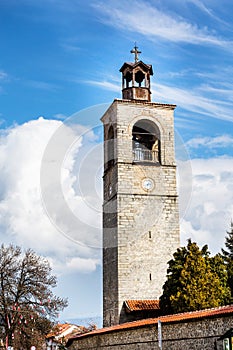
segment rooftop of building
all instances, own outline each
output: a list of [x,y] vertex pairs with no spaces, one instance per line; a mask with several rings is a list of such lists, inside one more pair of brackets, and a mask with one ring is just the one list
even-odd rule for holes
[[162,324],[167,323],[184,322],[191,321],[199,319],[208,318],[212,318],[220,316],[224,316],[233,315],[233,304],[225,306],[190,312],[186,312],[177,314],[161,316],[157,318],[152,318],[139,320],[131,322],[124,323],[116,325],[95,330],[89,333],[83,334],[78,334],[74,335],[69,339],[72,341],[76,339],[79,339],[83,337],[88,337],[106,333],[108,333],[143,327],[150,325],[157,325],[159,320]]
[[83,326],[79,326],[74,324],[66,323],[62,324],[58,323],[60,324],[56,324],[52,329],[46,336],[47,339],[53,339],[59,342],[59,341],[63,339],[67,340],[74,335],[77,336],[77,334],[83,333],[88,330]]
[[127,300],[124,302],[127,312],[146,311],[158,310],[160,309],[159,304],[159,300]]

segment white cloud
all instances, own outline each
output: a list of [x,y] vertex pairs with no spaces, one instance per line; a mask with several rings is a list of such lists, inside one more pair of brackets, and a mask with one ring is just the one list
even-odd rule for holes
[[95,271],[96,267],[96,266],[99,262],[98,260],[90,259],[86,259],[78,257],[74,257],[66,262],[68,263],[66,264],[70,272],[91,272]]
[[[55,271],[59,273],[92,272],[100,262],[100,245],[102,190],[102,146],[92,131],[78,125],[74,128],[64,125],[59,120],[47,120],[40,118],[2,132],[0,144],[0,228],[1,242],[10,242],[34,249],[37,253],[48,256]],[[181,230],[182,244],[186,244],[185,240],[190,237],[201,245],[208,243],[212,252],[216,252],[224,243],[225,232],[233,215],[233,157],[197,159],[190,161],[180,161],[178,166],[183,166],[183,170],[179,172],[182,191],[181,200]],[[57,143],[53,154],[61,155],[62,160],[60,168],[59,187],[53,174],[47,171],[48,182],[41,184],[40,179],[41,164],[50,158],[45,158],[46,150],[56,144],[50,142],[62,125],[63,137],[61,144]],[[223,136],[212,140],[193,140],[193,146],[203,143],[207,145],[230,142],[230,138]],[[50,218],[45,214],[41,199],[41,186],[49,184],[51,188],[45,188],[50,196],[42,198],[49,201],[46,205]],[[50,159],[50,166],[57,166],[58,159]],[[63,157],[63,144],[67,147],[65,157]],[[189,193],[192,193],[191,199]]]
[[0,71],[0,80],[4,80],[8,79],[9,76],[8,75],[5,71],[1,70]]
[[[7,82],[9,82],[9,77],[8,72],[7,74],[4,70],[0,70],[0,83],[3,84]],[[3,93],[4,91],[3,87],[1,85],[0,87],[0,93]]]
[[191,160],[192,166],[192,195],[189,203],[189,207],[181,221],[181,232],[182,244],[186,245],[186,239],[191,238],[201,246],[207,243],[210,249],[213,253],[220,251],[220,248],[224,246],[226,231],[229,228],[230,222],[233,217],[233,160],[232,156],[227,158],[195,159]]
[[119,2],[113,1],[95,4],[95,8],[106,18],[101,17],[100,20],[111,26],[113,26],[119,29],[141,34],[152,40],[159,38],[167,41],[209,45],[223,47],[226,49],[231,49],[233,44],[218,37],[206,27],[199,28],[196,24],[193,24],[180,16],[177,16],[174,12],[170,15],[159,10],[155,5],[153,6],[143,1],[123,1]]
[[87,84],[94,85],[102,88],[106,90],[114,91],[115,92],[119,92],[120,89],[119,84],[110,82],[108,81],[99,81],[90,80],[86,81]]
[[[195,113],[212,118],[233,121],[232,102],[227,102],[219,98],[219,91],[215,89],[210,86],[192,87],[192,90],[189,90],[163,84],[152,83],[152,92],[154,99],[159,100],[166,103],[173,103],[177,105],[188,112],[187,117],[191,113]],[[96,81],[92,80],[90,81],[86,81],[86,83],[97,86],[104,89],[113,91],[118,92],[120,91],[119,83],[116,84],[115,81]],[[221,90],[222,94],[226,96],[232,95],[232,89],[233,88],[229,87]],[[185,122],[185,127],[187,125]]]
[[208,148],[219,148],[232,147],[233,143],[233,137],[232,137],[229,135],[220,135],[222,136],[210,137],[204,137],[194,138],[188,141],[186,144],[188,147],[195,148],[203,147]]
[[[230,23],[228,23],[222,19],[218,6],[221,6],[221,10],[223,7],[225,10],[227,2],[226,0],[224,4],[224,1],[220,3],[212,0],[206,0],[208,1],[200,0],[182,0],[186,3],[188,2],[192,3],[204,13],[202,14],[206,14],[211,18],[223,24],[226,29],[227,25],[229,27],[231,27]],[[206,1],[206,5],[205,3]]]
[[191,112],[196,113],[207,116],[213,118],[226,120],[233,121],[232,107],[232,103],[228,103],[213,96],[208,97],[207,92],[203,94],[203,91],[201,91],[197,88],[193,87],[192,91],[185,89],[175,87],[166,85],[159,84],[153,85],[154,90],[153,94],[157,99],[157,97],[163,101],[167,102],[167,96],[169,96],[170,103],[175,103],[180,107],[189,111],[189,116]]
[[25,83],[31,87],[38,89],[44,90],[53,91],[58,89],[58,86],[54,84],[49,82],[39,81],[31,80],[29,80]]
[[90,256],[90,250],[86,249],[85,249],[81,252],[79,251],[75,253],[79,255],[80,256],[76,256],[73,251],[72,256],[67,257],[63,257],[63,259],[58,259],[55,255],[55,257],[48,256],[47,258],[53,271],[57,271],[55,272],[60,276],[64,276],[68,277],[68,279],[71,274],[85,274],[95,272],[96,269],[99,264],[100,266],[100,259],[92,257],[87,257]]
[[68,116],[61,113],[57,113],[59,114],[55,114],[53,117],[56,119],[60,120],[64,120],[68,118]]
[[[81,144],[79,135],[86,128],[77,126],[73,128],[69,126],[63,125],[61,121],[53,120],[46,120],[41,117],[37,120],[33,120],[19,126],[17,125],[1,133],[0,152],[0,181],[1,185],[0,196],[0,233],[2,242],[12,242],[26,248],[30,247],[40,254],[50,257],[56,272],[69,272],[69,269],[74,270],[74,265],[73,260],[75,257],[77,263],[80,262],[80,266],[75,269],[84,272],[93,271],[99,260],[100,251],[97,249],[93,250],[89,246],[77,244],[73,238],[65,231],[61,233],[63,227],[64,231],[67,225],[65,213],[61,207],[57,213],[60,225],[60,227],[57,227],[51,217],[49,218],[46,213],[42,204],[40,174],[42,161],[45,150],[55,132],[62,127],[63,131],[63,138],[56,146],[56,152],[61,152],[63,144],[67,141],[77,139],[75,151],[67,149],[66,157],[60,169],[60,185],[66,192],[66,198],[68,202],[75,203],[79,203],[81,196],[77,194],[73,186],[76,179],[76,175],[73,171],[75,164],[75,155]],[[86,209],[82,202],[79,206],[80,215],[86,216]],[[93,134],[89,132],[86,137],[93,140]],[[81,231],[80,239],[87,233]],[[82,230],[82,227],[77,226],[76,231]],[[47,177],[50,178],[51,174],[47,173]],[[58,202],[58,206],[64,202]]]
[[204,1],[196,0],[186,0],[186,2],[188,2],[192,3],[202,10],[204,12],[208,14],[209,15],[211,15],[211,11],[205,6]]

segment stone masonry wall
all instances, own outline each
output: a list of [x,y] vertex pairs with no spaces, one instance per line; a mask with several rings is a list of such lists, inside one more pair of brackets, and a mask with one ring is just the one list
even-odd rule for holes
[[[222,342],[217,339],[233,326],[233,316],[224,317],[192,320],[188,322],[181,322],[166,324],[167,323],[162,324],[162,340],[163,350],[223,350]],[[139,328],[108,332],[96,335],[85,335],[78,338],[69,346],[69,350],[121,350],[159,350],[158,341],[158,332],[157,323],[145,326]]]

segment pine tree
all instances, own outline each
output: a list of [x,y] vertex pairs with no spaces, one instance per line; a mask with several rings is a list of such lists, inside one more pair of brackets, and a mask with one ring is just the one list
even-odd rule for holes
[[228,303],[230,303],[229,304],[233,302],[233,220],[231,223],[230,231],[227,231],[227,235],[225,238],[225,245],[227,249],[222,249],[222,255],[224,260],[226,264],[228,279],[228,285],[231,290],[231,297]]
[[201,309],[220,306],[225,304],[230,292],[227,286],[227,275],[224,262],[221,256],[219,255],[211,259],[207,244],[201,250],[196,243],[193,243],[189,239],[187,247],[180,248],[174,255],[174,259],[169,262],[167,280],[164,285],[163,290],[163,294],[160,299],[160,307],[164,313],[174,313],[199,310]]

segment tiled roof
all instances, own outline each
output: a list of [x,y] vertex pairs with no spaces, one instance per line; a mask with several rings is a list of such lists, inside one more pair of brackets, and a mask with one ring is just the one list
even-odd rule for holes
[[58,324],[54,326],[54,327],[49,334],[47,334],[46,338],[54,337],[62,333],[70,327],[71,325],[67,323],[63,324]]
[[200,319],[204,318],[208,318],[227,315],[233,315],[233,305],[229,305],[221,307],[202,310],[198,311],[181,313],[172,315],[162,316],[158,318],[154,318],[144,319],[136,321],[125,323],[113,326],[95,330],[89,333],[78,335],[71,338],[71,340],[79,339],[79,338],[101,334],[130,329],[142,327],[149,325],[153,325],[157,324],[159,319],[163,323],[184,322],[190,320]]
[[83,333],[83,332],[85,329],[85,327],[83,326],[79,326],[67,323],[63,323],[65,324],[58,324],[54,326],[50,333],[46,335],[47,340],[48,339],[51,338],[55,338],[58,340],[61,336],[65,338],[66,339],[70,338],[71,335]]
[[159,300],[127,300],[125,301],[125,305],[126,307],[128,312],[141,311],[155,310],[159,310]]

